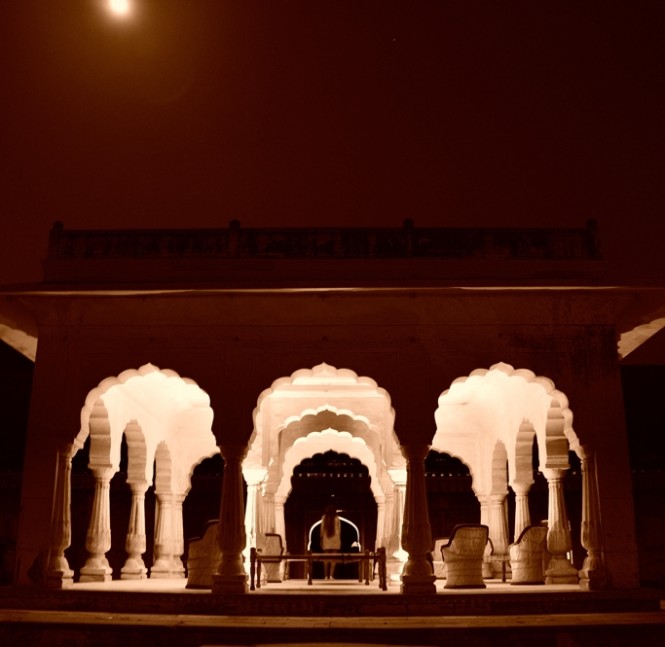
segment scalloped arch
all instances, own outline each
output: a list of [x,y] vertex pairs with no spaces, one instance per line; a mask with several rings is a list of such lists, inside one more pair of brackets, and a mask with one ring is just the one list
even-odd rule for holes
[[333,450],[339,453],[344,453],[361,461],[368,469],[371,481],[371,489],[375,498],[382,497],[383,493],[376,477],[377,467],[372,451],[368,448],[364,440],[353,436],[348,432],[335,430],[330,428],[319,432],[311,432],[307,436],[298,438],[285,454],[284,459],[282,475],[276,494],[284,496],[288,495],[290,491],[290,480],[295,467],[303,460],[323,451]]
[[90,464],[111,464],[117,469],[122,438],[126,436],[132,461],[132,479],[151,482],[155,455],[159,443],[166,442],[174,460],[171,472],[172,487],[181,492],[188,490],[195,464],[218,451],[212,428],[213,413],[208,395],[194,380],[182,377],[172,369],[161,369],[149,363],[135,369],[127,369],[115,376],[107,377],[88,393],[81,411],[81,427],[74,442],[81,447],[95,426],[95,436],[91,441]]
[[95,387],[88,392],[83,406],[81,410],[81,433],[85,431],[91,413],[98,399],[106,393],[112,388],[127,383],[130,379],[158,373],[169,379],[180,380],[189,387],[194,387],[202,398],[198,405],[210,405],[210,400],[208,394],[202,389],[198,385],[195,381],[189,378],[182,377],[176,372],[170,369],[162,369],[148,362],[137,369],[126,369],[116,376],[110,376],[105,378]]
[[470,372],[468,376],[460,376],[451,382],[451,387],[445,390],[439,397],[437,412],[441,407],[442,401],[451,391],[455,385],[468,384],[474,382],[478,383],[494,372],[500,372],[509,378],[520,378],[529,383],[542,387],[543,391],[552,398],[552,406],[558,407],[564,419],[564,433],[572,448],[576,448],[580,444],[572,426],[573,414],[569,407],[568,397],[561,391],[556,388],[552,380],[544,376],[539,376],[529,369],[524,368],[516,369],[508,363],[500,362],[493,365],[489,369],[483,368],[478,368]]
[[[257,399],[257,404],[253,411],[253,429],[248,444],[248,450],[244,465],[248,469],[267,469],[266,457],[269,453],[271,459],[275,460],[276,450],[273,438],[291,424],[305,419],[307,415],[317,414],[327,410],[341,416],[346,415],[379,433],[387,461],[392,462],[392,457],[400,453],[393,428],[395,414],[388,392],[379,386],[372,378],[359,376],[353,370],[343,368],[339,369],[324,362],[309,369],[301,369],[294,371],[289,377],[281,377],[273,381],[270,387],[261,392]],[[364,404],[373,400],[365,399],[368,394],[372,396],[374,402],[378,400],[382,402],[382,426],[380,431],[373,424],[370,411],[367,416],[354,411],[352,406],[337,406],[329,401],[317,406],[307,399],[317,392],[317,388],[331,393],[331,400],[336,396],[342,396],[353,401],[354,397],[361,396],[358,401]],[[284,418],[272,422],[272,428],[267,429],[264,414],[264,406],[271,396],[278,398],[281,390],[285,392],[303,392],[302,408],[284,412]]]
[[353,420],[364,424],[371,430],[371,424],[369,419],[365,415],[356,414],[350,409],[336,407],[333,405],[325,404],[315,408],[304,409],[300,414],[287,417],[282,425],[277,428],[278,432],[288,427],[293,423],[302,422],[306,417],[310,416],[315,417],[324,412],[330,412],[337,416],[346,416]]
[[[553,381],[526,368],[516,369],[503,361],[488,368],[478,368],[452,382],[450,387],[439,396],[435,417],[437,429],[432,442],[433,448],[462,456],[470,464],[475,483],[481,491],[490,491],[491,479],[484,446],[491,441],[502,440],[508,449],[508,464],[511,482],[516,478],[524,478],[523,469],[517,470],[517,447],[520,425],[526,418],[534,422],[542,466],[567,468],[568,464],[568,448],[578,452],[579,441],[572,425],[573,416],[566,395],[556,388]],[[521,404],[511,406],[510,393],[501,399],[481,394],[486,389],[509,388],[515,396],[532,394]],[[461,411],[449,407],[462,407],[469,404],[467,422],[463,423],[456,418]],[[521,381],[527,388],[521,387],[514,380]],[[478,402],[478,407],[473,407],[473,401]]]
[[359,376],[353,370],[342,368],[338,369],[324,362],[310,369],[299,369],[295,371],[288,377],[281,377],[273,381],[270,387],[261,392],[257,400],[257,405],[253,412],[254,421],[266,398],[282,387],[287,386],[301,382],[306,379],[311,383],[318,383],[323,384],[332,379],[336,379],[340,382],[348,384],[361,384],[375,388],[377,392],[385,397],[388,404],[392,401],[389,394],[384,388],[378,386],[377,382],[371,378],[367,377]]

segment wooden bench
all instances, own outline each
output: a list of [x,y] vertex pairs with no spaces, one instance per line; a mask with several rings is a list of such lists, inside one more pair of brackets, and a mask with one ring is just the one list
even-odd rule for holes
[[369,585],[370,581],[374,576],[374,569],[378,564],[379,585],[382,590],[387,591],[386,574],[386,557],[385,548],[381,547],[374,551],[365,551],[350,553],[335,552],[315,553],[310,552],[299,554],[284,553],[280,554],[272,554],[264,553],[259,549],[252,547],[250,551],[250,591],[261,587],[261,562],[273,563],[277,561],[283,561],[287,564],[292,561],[300,561],[305,563],[307,580],[307,585],[312,585],[312,566],[314,561],[332,561],[344,563],[360,562],[358,582],[365,580],[365,584]]

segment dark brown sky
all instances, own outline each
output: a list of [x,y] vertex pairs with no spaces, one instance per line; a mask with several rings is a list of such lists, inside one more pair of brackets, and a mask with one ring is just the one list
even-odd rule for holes
[[361,225],[399,226],[407,216],[424,226],[582,226],[588,217],[598,219],[605,254],[621,263],[631,259],[643,273],[663,272],[665,111],[665,1],[529,2],[306,0],[134,0],[138,15],[124,23],[108,20],[101,0],[6,0],[0,3],[0,73],[2,108],[0,127],[0,283],[38,280],[51,222],[61,219],[68,228],[215,227],[237,217],[244,226]]

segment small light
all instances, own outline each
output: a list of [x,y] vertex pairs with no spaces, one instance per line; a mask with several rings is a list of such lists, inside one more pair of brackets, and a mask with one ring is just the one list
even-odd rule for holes
[[108,0],[108,7],[111,12],[112,13],[117,16],[122,17],[128,16],[131,10],[131,4],[130,0]]

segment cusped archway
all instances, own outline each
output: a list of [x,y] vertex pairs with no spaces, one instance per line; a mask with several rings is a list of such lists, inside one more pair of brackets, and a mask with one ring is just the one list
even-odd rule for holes
[[[535,443],[540,468],[547,476],[556,495],[556,504],[549,507],[548,525],[558,528],[567,523],[560,493],[562,475],[569,467],[569,451],[579,449],[579,442],[572,425],[573,416],[566,397],[549,378],[537,375],[529,369],[516,369],[505,363],[498,363],[487,369],[478,369],[454,381],[449,389],[441,394],[435,414],[436,429],[431,448],[459,457],[469,466],[473,480],[473,489],[481,504],[481,522],[489,525],[495,551],[505,556],[510,539],[507,524],[508,484],[515,492],[515,533],[529,525],[528,491],[533,483],[532,457]],[[561,544],[570,544],[570,533]]]
[[[515,369],[506,363],[498,363],[487,369],[477,369],[467,376],[456,379],[448,390],[441,394],[435,414],[436,429],[431,448],[457,456],[470,466],[476,492],[490,492],[492,452],[496,441],[501,441],[507,449],[508,457],[509,480],[514,483],[523,460],[517,458],[525,452],[525,441],[533,431],[538,441],[539,460],[543,468],[564,469],[568,468],[568,450],[577,448],[579,442],[572,426],[573,415],[565,394],[555,388],[554,383],[548,378],[536,375],[528,369]],[[531,443],[527,441],[530,461]]]
[[127,485],[131,491],[131,512],[122,525],[128,528],[125,543],[128,557],[120,573],[121,579],[142,579],[148,575],[142,556],[146,549],[145,496],[147,489],[154,485],[155,503],[155,558],[150,577],[183,577],[185,570],[181,560],[184,550],[182,522],[182,504],[189,490],[192,471],[200,461],[219,452],[212,430],[213,414],[208,396],[193,380],[181,377],[174,371],[147,364],[137,369],[131,369],[105,379],[89,392],[81,410],[81,427],[74,444],[80,447],[89,438],[89,467],[95,479],[95,492],[86,540],[87,560],[81,571],[81,581],[105,581],[112,578],[112,570],[106,557],[111,545],[111,526],[112,520],[109,482],[119,468],[124,438],[127,455]]
[[384,528],[396,528],[393,516],[400,517],[394,502],[402,500],[394,495],[396,486],[391,474],[403,472],[405,463],[394,429],[395,416],[388,393],[370,378],[360,376],[348,369],[339,369],[324,363],[309,369],[298,370],[288,377],[279,378],[259,396],[254,413],[254,428],[243,464],[243,474],[248,484],[248,503],[245,524],[249,545],[259,545],[264,532],[276,532],[285,538],[284,519],[284,504],[289,494],[293,470],[303,459],[325,450],[332,449],[356,458],[366,465],[370,473],[372,492],[379,509],[376,543],[385,546]]

